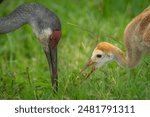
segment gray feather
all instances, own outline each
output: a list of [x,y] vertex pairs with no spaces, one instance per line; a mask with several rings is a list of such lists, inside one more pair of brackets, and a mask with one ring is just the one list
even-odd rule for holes
[[0,33],[6,33],[11,32],[19,28],[23,25],[28,23],[29,24],[32,26],[33,30],[34,30],[38,33],[40,33],[43,29],[47,28],[51,28],[52,32],[54,30],[61,30],[61,26],[59,18],[51,11],[41,5],[40,5],[36,3],[29,3],[31,4],[26,4],[22,5],[17,8],[11,13],[9,15],[4,17],[0,17]]

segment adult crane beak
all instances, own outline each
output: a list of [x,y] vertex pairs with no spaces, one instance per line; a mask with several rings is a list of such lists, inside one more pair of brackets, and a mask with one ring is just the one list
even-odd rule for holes
[[[97,62],[95,62],[90,59],[87,63],[85,67],[82,69],[80,73],[83,74],[87,79],[96,69],[95,63]],[[88,67],[92,66],[93,64],[93,66],[90,71],[89,73],[84,73],[84,72]]]
[[48,50],[49,51],[45,52],[47,57],[50,69],[51,74],[51,78],[52,84],[54,91],[57,91],[58,89],[58,77],[57,62],[57,47],[59,40],[61,36],[61,32],[59,31],[54,31],[51,36],[50,39],[48,46]]
[[48,59],[49,63],[49,64],[51,72],[51,78],[53,89],[57,91],[58,89],[58,79],[57,66],[57,46],[49,46],[49,61]]
[[52,86],[54,91],[57,91],[58,89],[58,80],[57,65],[57,46],[53,47],[54,46],[49,46],[49,50],[47,51],[45,51],[46,56],[48,61],[49,66],[51,75]]

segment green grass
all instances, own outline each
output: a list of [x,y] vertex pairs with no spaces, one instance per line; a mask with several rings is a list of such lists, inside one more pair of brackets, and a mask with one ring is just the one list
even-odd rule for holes
[[145,8],[150,4],[149,0],[128,0],[83,0],[77,1],[79,0],[14,0],[16,1],[5,0],[5,2],[0,5],[0,16],[7,15],[19,5],[25,3],[35,1],[44,5],[56,13],[61,18],[63,35],[59,44],[58,51],[59,83],[59,90],[57,94],[53,93],[51,86],[50,76],[47,61],[42,49],[38,41],[32,31],[31,27],[27,25],[24,26],[20,29],[12,33],[0,35],[0,99],[150,99],[150,60],[149,56],[144,56],[139,65],[133,69],[126,69],[119,66],[114,62],[104,66],[91,75],[89,79],[86,79],[79,74],[80,71],[84,66],[90,57],[93,50],[98,43],[102,41],[106,41],[116,45],[125,51],[123,40],[123,33],[126,26],[129,22]]

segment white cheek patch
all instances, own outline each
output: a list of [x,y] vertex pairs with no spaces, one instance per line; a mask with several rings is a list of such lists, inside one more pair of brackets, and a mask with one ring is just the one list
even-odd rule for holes
[[100,67],[105,64],[114,59],[114,55],[111,53],[106,54],[108,55],[103,55],[102,58],[99,59],[96,65],[96,67]]
[[52,30],[49,28],[43,30],[39,33],[41,34],[38,34],[38,38],[40,42],[41,43],[43,48],[47,51],[48,51],[48,43],[51,33],[52,35]]
[[41,39],[49,37],[52,33],[52,30],[49,28],[40,30],[39,26],[38,28],[36,24],[32,23],[31,26],[32,24],[32,29],[33,31],[37,37],[37,38]]
[[41,41],[45,39],[48,39],[52,33],[52,30],[49,28],[43,30],[39,33],[41,34],[38,34],[38,37],[40,40]]

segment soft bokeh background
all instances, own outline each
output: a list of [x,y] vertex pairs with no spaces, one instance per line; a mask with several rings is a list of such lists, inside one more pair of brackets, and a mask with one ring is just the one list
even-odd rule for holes
[[5,0],[0,6],[0,16],[6,16],[18,6],[24,3],[35,2],[40,3],[56,13],[61,18],[63,35],[59,44],[58,51],[59,79],[59,90],[57,94],[52,93],[49,70],[46,58],[41,47],[30,26],[26,25],[14,32],[6,34],[0,35],[0,99],[150,99],[150,59],[148,56],[144,56],[140,64],[135,69],[127,69],[120,67],[117,63],[113,62],[104,66],[91,75],[89,79],[82,77],[79,73],[90,57],[93,50],[98,43],[102,41],[107,41],[119,47],[125,52],[123,37],[123,33],[126,26],[131,20],[133,18],[141,12],[149,5],[150,1],[148,0],[78,0]]

